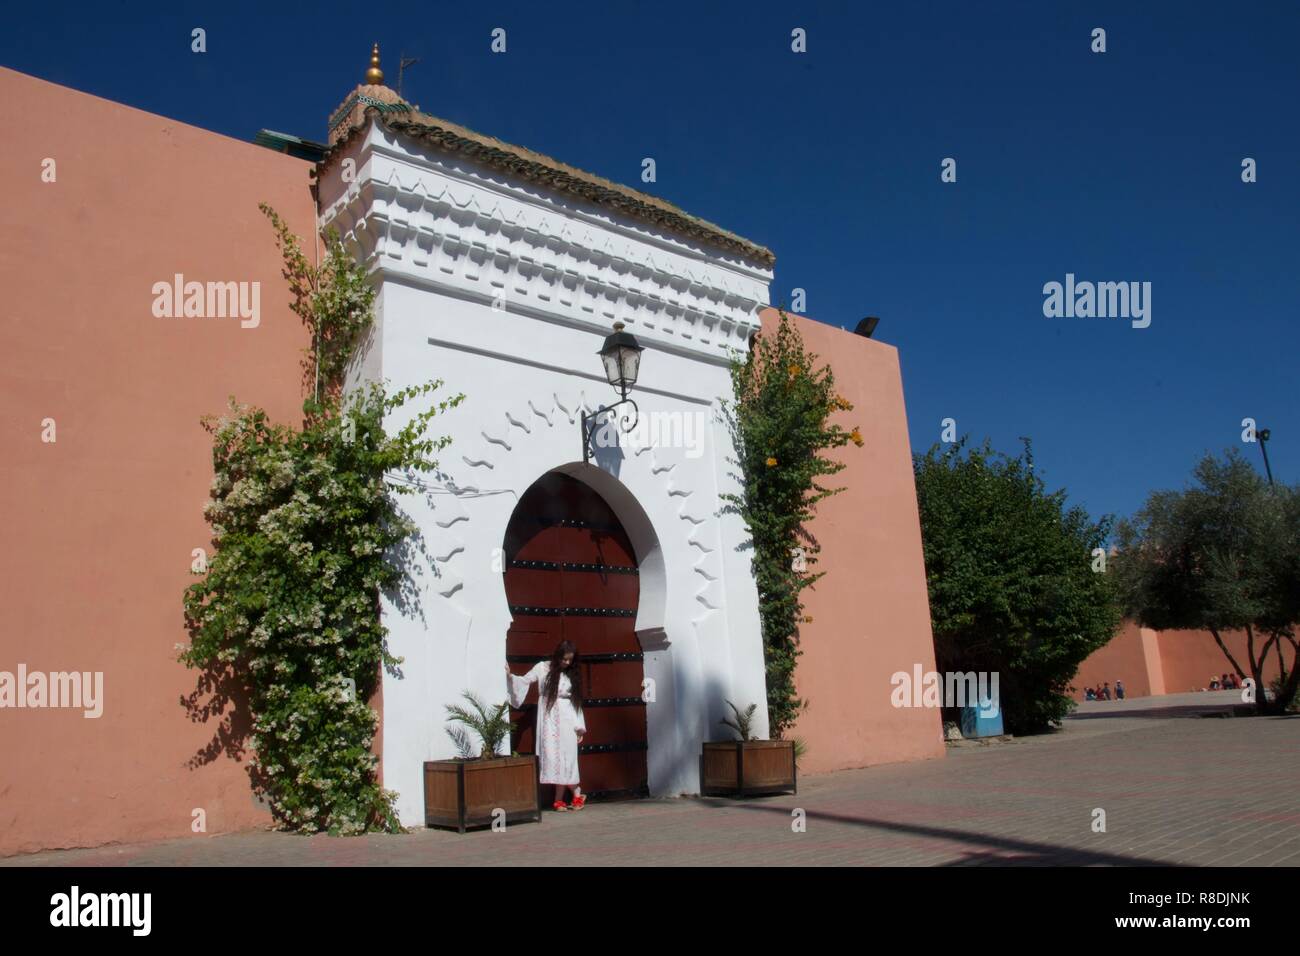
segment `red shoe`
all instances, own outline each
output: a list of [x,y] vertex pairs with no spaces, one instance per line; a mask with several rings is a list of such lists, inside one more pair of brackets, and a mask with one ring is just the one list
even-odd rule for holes
[[569,808],[564,801],[558,800],[553,803],[553,810],[560,812],[567,812]]
[[574,796],[572,803],[572,809],[576,811],[581,809],[585,806],[586,796],[582,794]]

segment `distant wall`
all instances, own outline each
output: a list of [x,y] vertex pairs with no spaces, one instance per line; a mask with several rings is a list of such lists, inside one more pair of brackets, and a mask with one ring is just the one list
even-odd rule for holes
[[[1209,632],[1171,630],[1158,632],[1167,693],[1178,693],[1207,687],[1211,676],[1228,672],[1233,669]],[[1240,665],[1249,675],[1249,657],[1246,650],[1247,640],[1245,632],[1232,632],[1223,636],[1224,643]],[[1270,649],[1263,671],[1263,679],[1269,683],[1279,675],[1276,653]],[[1287,663],[1291,660],[1290,647],[1285,649]],[[1257,635],[1255,644],[1257,651],[1263,644]]]
[[[3,594],[0,670],[104,672],[104,711],[97,720],[61,709],[0,709],[0,854],[190,835],[193,809],[205,810],[207,833],[242,829],[270,818],[253,804],[243,762],[223,755],[192,768],[189,761],[214,738],[216,718],[192,724],[181,704],[197,678],[175,661],[175,644],[188,640],[181,608],[194,548],[212,549],[202,513],[212,475],[211,441],[198,419],[224,410],[228,394],[263,406],[279,421],[300,418],[300,356],[307,337],[290,304],[271,228],[256,206],[270,202],[299,236],[313,236],[315,215],[306,162],[0,68],[0,123],[8,132],[0,168],[7,195],[0,209],[0,276],[5,291],[0,473],[0,588]],[[260,325],[243,329],[238,318],[156,318],[152,286],[182,273],[187,281],[260,282]],[[54,419],[57,442],[42,442],[42,421]],[[53,158],[56,181],[42,182],[42,162]]]
[[[1088,657],[1081,665],[1073,682],[1074,696],[1082,700],[1087,686],[1097,687],[1108,681],[1114,689],[1117,680],[1123,680],[1127,697],[1184,693],[1208,688],[1211,678],[1232,671],[1231,665],[1209,631],[1156,631],[1139,627],[1131,621],[1126,622],[1112,641]],[[1249,675],[1249,658],[1246,652],[1247,639],[1244,632],[1229,632],[1222,635],[1225,645]],[[1270,651],[1263,672],[1265,681],[1272,681],[1279,673],[1275,652]],[[1290,662],[1289,645],[1286,660]],[[1256,648],[1262,646],[1257,637]]]
[[1081,666],[1074,681],[1078,696],[1081,700],[1086,686],[1099,686],[1108,681],[1114,687],[1117,680],[1122,680],[1128,697],[1142,697],[1163,691],[1153,691],[1152,679],[1146,656],[1141,631],[1133,622],[1125,621],[1119,633],[1107,644],[1088,657]]
[[[860,427],[864,447],[848,445],[833,454],[848,467],[830,480],[846,490],[821,502],[811,529],[822,547],[817,568],[826,575],[804,594],[805,612],[814,619],[800,628],[802,655],[796,669],[796,690],[810,703],[791,732],[809,745],[801,769],[813,772],[943,756],[942,724],[939,710],[892,707],[890,676],[899,671],[911,674],[918,663],[926,673],[935,666],[919,521],[898,353],[895,347],[795,315],[796,324],[807,347],[832,368],[838,392],[855,406],[852,411],[836,413],[841,424]],[[779,314],[771,308],[763,314],[764,330],[775,328]]]

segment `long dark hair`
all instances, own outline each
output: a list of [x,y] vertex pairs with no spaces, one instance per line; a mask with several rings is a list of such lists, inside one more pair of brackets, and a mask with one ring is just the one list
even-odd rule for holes
[[[576,646],[568,640],[563,640],[556,645],[551,658],[543,696],[553,703],[558,697],[559,680],[562,672],[568,673],[571,685],[571,701],[575,709],[582,709],[582,683],[578,652]],[[570,652],[574,656],[566,672],[562,670],[562,659]]]

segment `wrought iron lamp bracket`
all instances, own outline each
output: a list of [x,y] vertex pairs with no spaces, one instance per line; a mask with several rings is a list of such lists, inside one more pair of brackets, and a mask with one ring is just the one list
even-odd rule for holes
[[630,432],[635,428],[639,420],[639,409],[635,401],[624,394],[620,401],[598,409],[587,415],[582,416],[581,423],[583,442],[583,461],[588,464],[595,453],[592,444],[596,428],[596,421],[602,415],[625,405],[630,406],[630,410],[625,410],[615,417],[624,433]]

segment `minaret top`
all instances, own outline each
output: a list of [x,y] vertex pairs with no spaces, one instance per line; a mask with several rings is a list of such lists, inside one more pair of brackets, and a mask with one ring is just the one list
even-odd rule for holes
[[374,107],[383,112],[411,113],[413,109],[398,94],[384,85],[384,74],[380,66],[379,43],[374,43],[372,49],[369,67],[365,74],[364,79],[331,115],[328,122],[329,132],[328,142],[331,146],[348,134],[351,129],[364,124],[366,108]]
[[379,45],[376,41],[373,46],[370,61],[370,65],[365,75],[365,84],[375,86],[383,85],[384,75],[380,67],[380,60]]

